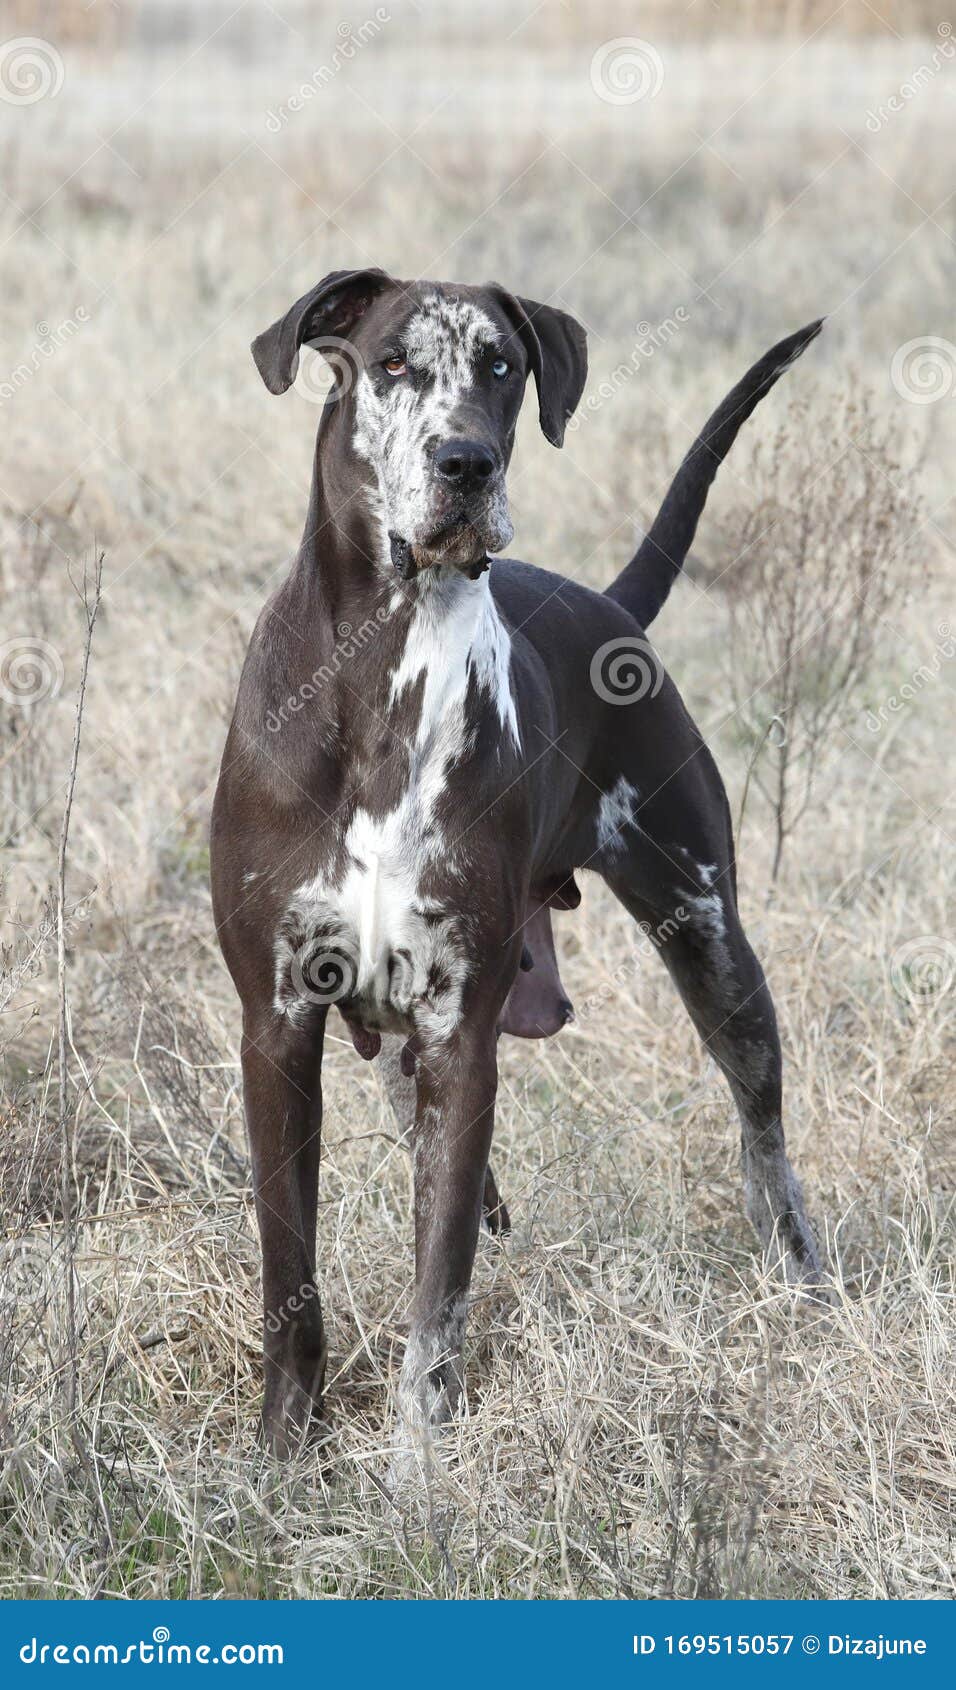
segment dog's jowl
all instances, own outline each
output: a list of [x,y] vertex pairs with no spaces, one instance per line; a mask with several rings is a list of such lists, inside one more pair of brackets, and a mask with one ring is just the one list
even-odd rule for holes
[[731,821],[717,767],[644,635],[685,558],[712,478],[746,416],[819,330],[816,323],[762,357],[715,412],[685,460],[639,553],[603,596],[557,574],[498,557],[513,535],[505,482],[527,379],[533,377],[542,432],[557,447],[586,383],[585,332],[569,315],[502,289],[397,281],[377,269],[330,274],[253,343],[254,358],[269,390],[281,394],[294,381],[303,344],[326,352],[336,376],[321,416],[305,532],[290,572],[261,614],[247,655],[217,791],[212,830],[213,896],[219,939],[242,1002],[244,1092],[263,1256],[266,1432],[280,1452],[296,1447],[320,1406],[327,1349],[317,1291],[316,1231],[323,1038],[330,1007],[343,1018],[358,1054],[377,1061],[414,1153],[416,1288],[398,1399],[409,1439],[423,1439],[457,1404],[468,1287],[482,1214],[495,1231],[508,1223],[490,1168],[499,1036],[555,1034],[572,1016],[553,945],[550,911],[578,905],[577,870],[597,872],[652,936],[697,1028],[726,1077],[740,1116],[747,1208],[761,1241],[792,1282],[814,1283],[820,1271],[815,1243],[783,1144],[780,1049],[771,997],[738,919]]

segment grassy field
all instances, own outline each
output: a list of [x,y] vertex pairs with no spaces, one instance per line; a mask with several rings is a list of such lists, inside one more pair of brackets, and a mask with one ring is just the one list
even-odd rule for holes
[[[430,8],[392,0],[349,17],[323,3],[4,7],[0,43],[0,437],[0,817],[4,911],[0,1022],[0,1594],[82,1596],[952,1596],[954,1516],[953,1208],[956,1177],[951,729],[954,391],[952,101],[948,27],[926,6],[813,5],[644,7],[629,70],[614,43],[634,30],[632,9],[607,4]],[[248,357],[248,341],[324,271],[370,262],[407,276],[500,281],[576,312],[591,331],[592,399],[559,455],[524,418],[512,482],[517,554],[602,586],[625,560],[707,410],[761,350],[823,312],[828,328],[735,448],[654,640],[723,768],[738,829],[742,911],[776,996],[786,1057],[788,1141],[834,1274],[833,1309],[804,1308],[763,1272],[742,1208],[731,1102],[659,970],[598,881],[585,876],[583,908],[556,921],[563,972],[579,1017],[555,1042],[503,1047],[495,1166],[515,1227],[505,1245],[482,1240],[471,1298],[467,1405],[426,1518],[394,1507],[382,1486],[412,1272],[411,1167],[375,1077],[330,1022],[319,1244],[331,1345],[327,1434],[316,1453],[279,1470],[256,1442],[261,1350],[258,1257],[238,1076],[239,1010],[211,931],[207,836],[212,791],[245,641],[301,530],[317,410],[296,393],[270,400]],[[813,538],[806,581],[826,583],[833,545],[851,553],[874,509],[890,583],[863,678],[832,720],[811,796],[772,886],[775,677],[768,659],[743,702],[731,679],[747,639],[753,553],[774,560],[763,516],[771,488]],[[70,1361],[61,1190],[54,884],[85,627],[73,577],[105,553],[70,837],[66,908],[71,1203],[76,1215],[76,1373]],[[42,37],[41,98],[21,99],[6,42]]]

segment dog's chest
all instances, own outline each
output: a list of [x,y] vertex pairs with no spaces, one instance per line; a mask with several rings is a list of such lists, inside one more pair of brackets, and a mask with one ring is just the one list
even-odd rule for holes
[[[390,701],[402,722],[404,775],[400,791],[351,808],[324,866],[288,898],[275,939],[275,1008],[293,1021],[305,1019],[311,1005],[337,1004],[347,1016],[373,1031],[418,1031],[442,1039],[457,1026],[465,985],[471,972],[468,903],[467,822],[449,802],[449,784],[474,752],[476,694],[482,694],[495,734],[512,742],[518,734],[509,681],[510,642],[485,591],[464,596],[456,587],[456,596],[440,618],[432,605],[414,619],[390,680]],[[411,698],[417,701],[411,718],[399,714]]]
[[380,817],[358,809],[343,838],[334,869],[296,890],[284,913],[276,949],[276,1007],[295,1021],[310,1004],[336,1004],[350,1017],[372,1031],[405,1031],[414,1021],[438,1036],[447,1036],[456,1026],[468,967],[463,924],[455,908],[456,859],[449,842],[423,811],[421,792],[413,787],[394,809]]

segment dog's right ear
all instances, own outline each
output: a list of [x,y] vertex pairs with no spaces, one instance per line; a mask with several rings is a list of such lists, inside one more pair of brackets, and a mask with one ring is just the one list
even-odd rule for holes
[[281,394],[291,386],[297,373],[300,347],[327,337],[347,337],[354,325],[385,287],[396,284],[382,269],[370,269],[332,272],[301,298],[279,319],[252,342],[251,351],[264,384],[272,394]]
[[557,448],[563,444],[566,425],[577,406],[586,382],[588,365],[586,330],[573,316],[557,308],[514,295],[499,284],[491,283],[490,290],[512,322],[525,348],[538,393],[540,426],[546,439]]

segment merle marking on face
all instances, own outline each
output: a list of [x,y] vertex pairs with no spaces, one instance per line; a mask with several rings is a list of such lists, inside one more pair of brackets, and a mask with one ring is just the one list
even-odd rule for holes
[[[542,430],[557,445],[581,394],[586,370],[584,331],[566,312],[517,297],[495,283],[482,288],[426,283],[400,283],[375,270],[330,276],[252,345],[269,390],[282,391],[294,378],[300,346],[331,347],[336,379],[330,406],[347,411],[347,446],[363,469],[363,494],[372,523],[375,551],[381,567],[409,581],[428,569],[454,569],[475,579],[510,542],[513,532],[505,481],[527,378],[535,376]],[[342,335],[349,336],[351,355],[342,359]]]

